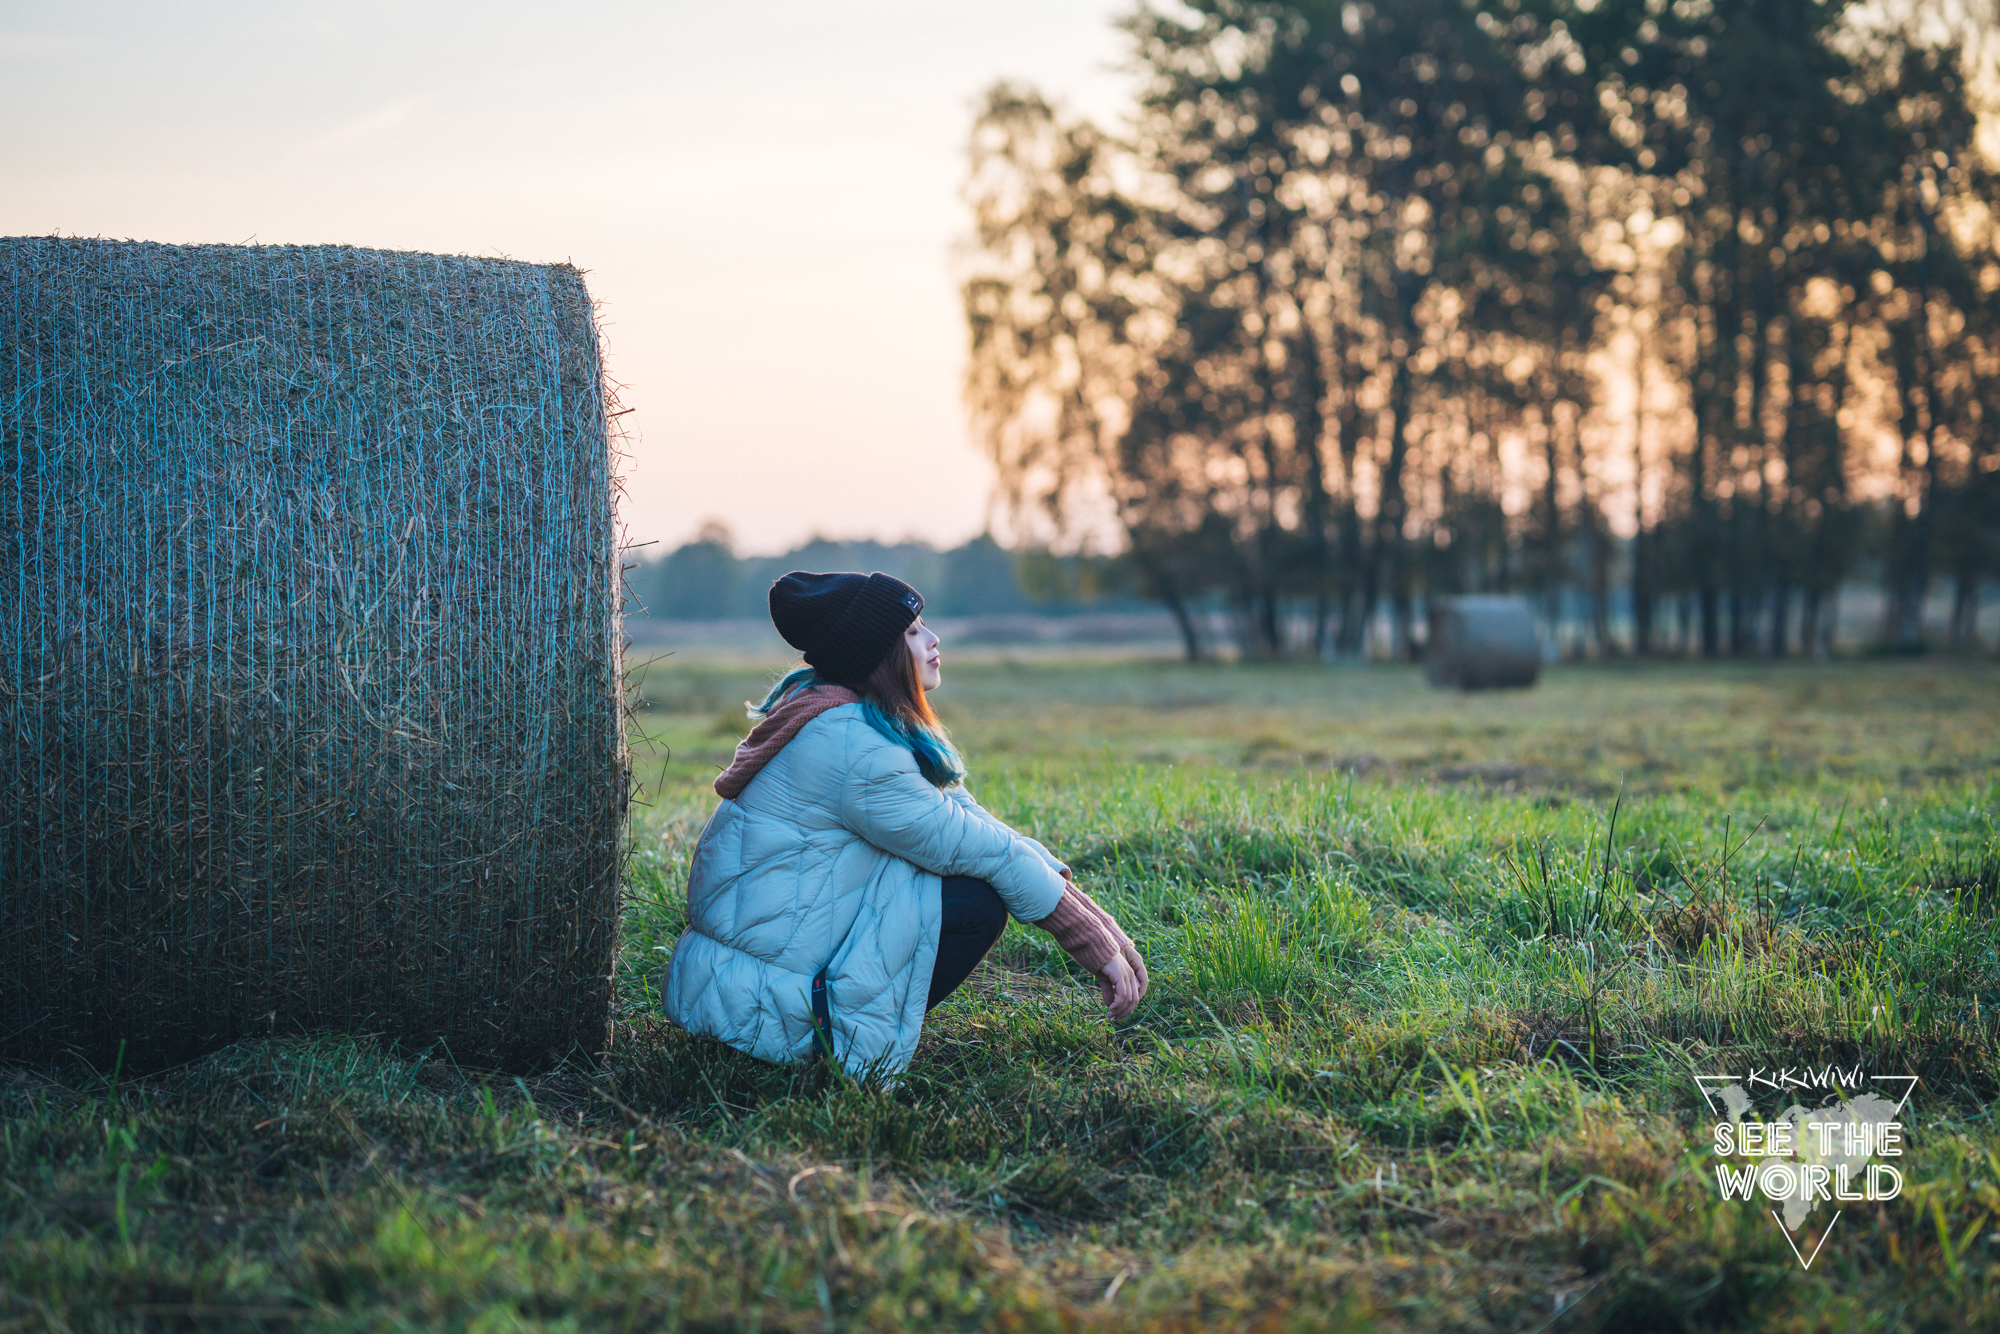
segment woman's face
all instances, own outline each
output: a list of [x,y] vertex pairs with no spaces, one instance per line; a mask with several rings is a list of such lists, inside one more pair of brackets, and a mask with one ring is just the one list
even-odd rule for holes
[[937,689],[941,681],[941,659],[938,636],[919,618],[906,630],[905,641],[914,662],[919,683],[926,692]]

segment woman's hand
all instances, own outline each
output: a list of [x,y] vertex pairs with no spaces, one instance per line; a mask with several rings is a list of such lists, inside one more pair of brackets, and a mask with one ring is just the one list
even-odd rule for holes
[[1149,989],[1149,977],[1143,959],[1133,944],[1125,944],[1121,950],[1122,959],[1129,965],[1136,977],[1139,996],[1143,998]]
[[[1148,988],[1142,962],[1137,969],[1122,954],[1110,960],[1098,978],[1101,994],[1113,1022],[1121,1022],[1131,1015]],[[1137,959],[1136,951],[1129,951],[1133,959]]]

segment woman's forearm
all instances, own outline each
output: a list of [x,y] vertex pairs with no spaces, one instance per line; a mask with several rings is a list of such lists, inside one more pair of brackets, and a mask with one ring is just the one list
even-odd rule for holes
[[1072,882],[1068,882],[1060,901],[1049,915],[1034,923],[1051,934],[1062,949],[1084,969],[1094,975],[1102,974],[1112,958],[1120,956],[1122,942],[1114,924],[1107,931],[1105,914]]

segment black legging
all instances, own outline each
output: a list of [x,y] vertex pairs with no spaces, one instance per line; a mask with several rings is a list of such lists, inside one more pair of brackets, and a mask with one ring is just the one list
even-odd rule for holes
[[1001,935],[1008,920],[1008,912],[997,893],[987,882],[969,877],[946,876],[941,886],[942,918],[939,945],[928,994],[927,1010],[935,1007],[964,981]]

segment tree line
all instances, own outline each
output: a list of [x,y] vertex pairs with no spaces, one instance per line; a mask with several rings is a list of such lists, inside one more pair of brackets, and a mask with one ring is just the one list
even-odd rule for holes
[[1203,607],[1222,605],[1246,656],[1359,653],[1370,625],[1386,620],[1398,651],[1413,649],[1420,600],[1440,593],[1509,591],[1581,603],[1600,651],[1778,655],[1826,647],[1839,588],[1861,576],[1882,580],[1887,643],[1915,649],[1934,585],[1952,590],[1951,638],[1973,641],[1982,581],[2000,573],[2000,181],[1977,141],[1997,29],[1991,12],[1939,3],[1855,5],[1843,0],[1391,0],[1348,3],[1188,0],[1169,9],[1142,5],[1123,19],[1139,90],[1123,126],[1096,126],[1019,85],[991,89],[973,127],[967,195],[976,222],[962,297],[972,340],[966,399],[1018,524],[1058,542],[1112,530],[1142,589],[1175,613],[1190,657],[1210,651]]
[[692,539],[657,558],[635,562],[626,577],[628,618],[693,621],[768,618],[768,587],[780,576],[795,569],[881,571],[905,580],[925,594],[927,615],[964,617],[1109,610],[1137,605],[1127,562],[1116,558],[1058,554],[1047,549],[1005,550],[988,534],[944,550],[925,542],[838,541],[819,537],[776,556],[739,555],[728,527],[710,521]]

